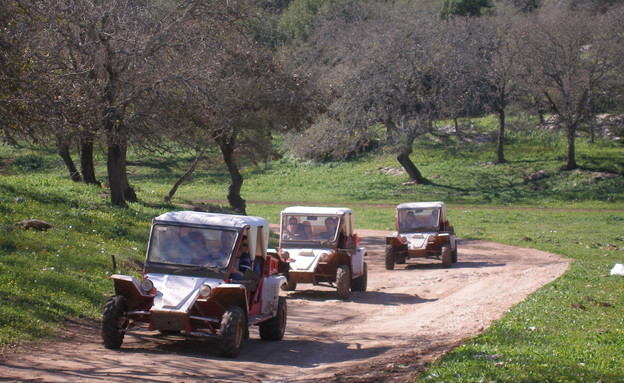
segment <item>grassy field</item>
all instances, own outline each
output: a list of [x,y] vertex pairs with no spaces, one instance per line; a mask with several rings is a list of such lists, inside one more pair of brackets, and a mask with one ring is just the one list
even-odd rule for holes
[[[624,278],[608,275],[614,264],[624,262],[624,177],[607,177],[624,170],[624,151],[620,143],[601,141],[591,144],[578,139],[577,160],[582,170],[564,172],[565,142],[559,134],[511,134],[506,154],[508,163],[495,166],[492,141],[467,145],[430,136],[418,144],[412,157],[430,183],[421,186],[405,185],[406,175],[395,173],[399,166],[391,155],[376,152],[360,159],[341,163],[314,164],[289,157],[257,167],[244,166],[243,198],[248,202],[248,213],[277,222],[281,208],[295,204],[349,206],[355,211],[357,228],[392,230],[393,207],[402,201],[443,200],[449,205],[449,215],[460,238],[488,240],[553,252],[576,260],[566,274],[509,311],[484,334],[467,342],[435,363],[419,380],[440,382],[559,382],[618,381],[624,366],[621,354],[624,344]],[[97,320],[106,297],[112,293],[112,283],[106,278],[114,272],[139,274],[151,218],[160,213],[203,203],[224,204],[229,180],[225,169],[201,167],[178,191],[171,205],[162,203],[165,194],[192,159],[181,156],[158,156],[136,153],[130,155],[129,177],[141,201],[125,209],[110,207],[107,189],[70,182],[60,159],[53,155],[0,145],[0,345],[9,346],[54,335],[66,320]],[[30,218],[43,219],[55,227],[47,232],[17,230],[13,223]],[[537,181],[526,181],[527,176],[542,169],[547,177]],[[105,177],[105,159],[99,158],[98,176]],[[218,165],[217,156],[205,162]]]

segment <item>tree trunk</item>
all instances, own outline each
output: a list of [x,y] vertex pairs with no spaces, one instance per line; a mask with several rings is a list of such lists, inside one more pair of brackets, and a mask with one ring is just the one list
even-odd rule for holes
[[505,126],[505,108],[500,108],[498,112],[499,127],[498,131],[497,146],[497,163],[500,164],[507,162],[504,157],[504,148]]
[[234,144],[226,139],[222,139],[219,143],[223,158],[231,178],[231,184],[229,187],[228,195],[227,197],[231,207],[237,210],[242,214],[246,214],[246,201],[241,197],[240,193],[243,182],[243,178],[236,165],[234,157]]
[[539,121],[540,126],[545,126],[546,124],[545,115],[545,111],[544,106],[543,108],[540,102],[537,106],[537,110]]
[[457,117],[455,116],[453,117],[455,132],[457,137],[460,138],[461,138],[461,135],[459,122]]
[[59,154],[63,160],[68,169],[72,181],[77,182],[81,182],[82,180],[80,174],[77,169],[71,157],[68,144],[63,143],[59,143]]
[[198,163],[206,149],[204,147],[197,155],[190,167],[176,182],[172,188],[169,193],[164,199],[164,203],[170,203],[177,190],[182,183],[189,177],[193,174],[195,170]]
[[82,174],[83,179],[86,184],[92,184],[101,185],[100,181],[96,179],[94,162],[93,159],[93,151],[94,145],[92,136],[81,138],[80,143],[81,149],[80,154],[80,158]]
[[567,124],[567,138],[568,144],[567,159],[566,170],[575,170],[578,166],[575,160],[575,142],[576,124]]
[[401,150],[398,154],[397,157],[398,162],[403,166],[407,173],[410,181],[414,181],[419,184],[423,183],[426,181],[419,170],[411,160],[409,156],[413,152],[412,148],[413,140],[409,140],[409,141]]
[[[126,163],[126,149],[125,144],[121,143],[122,139],[109,138],[108,142],[107,165],[108,178],[112,204],[122,207],[127,207],[127,202],[137,202],[137,197],[133,189],[128,183]],[[117,134],[121,133],[116,131]]]

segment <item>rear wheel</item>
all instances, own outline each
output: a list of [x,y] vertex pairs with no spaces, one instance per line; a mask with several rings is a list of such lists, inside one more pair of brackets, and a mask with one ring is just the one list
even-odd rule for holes
[[127,303],[125,297],[121,295],[115,295],[108,299],[104,307],[101,326],[101,336],[105,347],[109,349],[116,349],[120,347],[123,342],[125,333],[124,330],[128,327],[127,308]]
[[286,301],[284,297],[279,297],[277,311],[275,317],[259,324],[259,333],[262,340],[273,341],[278,341],[282,339],[284,335],[286,325],[287,311],[287,306]]
[[444,268],[450,268],[452,264],[452,253],[449,245],[443,245],[441,249],[441,252],[442,264]]
[[229,306],[226,310],[222,318],[220,328],[220,341],[222,349],[222,355],[226,357],[233,358],[238,356],[241,350],[242,339],[243,339],[245,332],[245,326],[244,313],[243,309],[237,306]]
[[455,246],[455,248],[452,252],[452,263],[456,263],[458,258],[457,257],[457,249]]
[[348,265],[340,265],[337,269],[336,276],[337,294],[340,299],[347,300],[350,295],[350,269]]
[[351,280],[351,290],[354,291],[366,291],[367,285],[367,264],[365,261],[363,264],[363,271],[362,275],[357,278]]
[[385,260],[385,266],[387,270],[392,270],[394,269],[395,261],[395,250],[394,246],[390,245],[386,245]]

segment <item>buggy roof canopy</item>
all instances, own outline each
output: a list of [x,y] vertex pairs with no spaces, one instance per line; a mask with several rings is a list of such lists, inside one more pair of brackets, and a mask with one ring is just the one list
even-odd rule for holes
[[398,205],[396,209],[405,209],[426,208],[441,208],[445,206],[445,204],[446,203],[437,201],[438,202],[417,202],[403,203]]
[[154,218],[154,222],[160,222],[214,226],[221,226],[237,228],[252,227],[268,227],[268,222],[264,219],[259,217],[211,213],[191,211],[178,211],[176,212],[168,212]]
[[292,206],[294,207],[289,207],[283,210],[282,214],[288,214],[319,215],[337,215],[350,214],[352,213],[351,209],[347,208],[325,207],[319,207],[297,206]]
[[265,257],[269,238],[269,226],[267,221],[261,217],[211,213],[188,211],[178,211],[176,212],[168,212],[154,218],[153,224],[161,223],[202,226],[211,227],[220,227],[238,229],[244,229],[249,228],[245,232],[249,239],[249,253],[252,259],[258,256]]

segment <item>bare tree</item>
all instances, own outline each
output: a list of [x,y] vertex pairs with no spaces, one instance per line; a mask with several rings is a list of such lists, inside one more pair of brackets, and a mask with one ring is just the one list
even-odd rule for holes
[[476,51],[479,57],[475,70],[482,80],[487,93],[486,97],[491,108],[498,115],[497,154],[497,163],[505,163],[504,147],[506,124],[506,112],[509,104],[520,96],[525,78],[521,69],[521,60],[524,50],[524,41],[519,39],[513,19],[509,15],[498,16],[484,17],[474,22],[473,28],[480,32],[478,36],[480,40],[479,46]]
[[615,84],[621,83],[621,65],[616,54],[622,45],[622,25],[617,16],[622,14],[614,11],[596,16],[585,12],[559,11],[544,14],[540,17],[528,19],[523,34],[519,38],[529,42],[524,53],[526,67],[532,76],[531,82],[539,91],[566,131],[567,139],[567,162],[565,167],[568,171],[577,168],[575,148],[575,140],[578,128],[584,122],[588,121],[592,116],[593,105],[600,96],[614,88]]
[[62,94],[63,102],[54,104],[63,116],[73,116],[76,110],[80,112],[79,121],[69,126],[56,125],[53,130],[65,130],[72,127],[81,140],[83,176],[90,179],[94,173],[86,173],[85,169],[92,171],[91,157],[94,141],[101,136],[107,149],[107,174],[112,203],[124,207],[127,201],[136,201],[137,197],[128,180],[126,168],[127,148],[133,137],[144,137],[143,110],[136,108],[136,103],[158,84],[159,80],[153,76],[153,66],[161,63],[157,58],[164,50],[185,45],[177,32],[192,21],[200,5],[194,2],[177,4],[132,2],[113,0],[93,3],[85,0],[62,1],[58,0],[32,1],[22,0],[32,12],[32,21],[37,27],[37,33],[31,41],[31,51],[36,72],[46,76],[48,88],[54,91],[53,95]]

